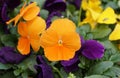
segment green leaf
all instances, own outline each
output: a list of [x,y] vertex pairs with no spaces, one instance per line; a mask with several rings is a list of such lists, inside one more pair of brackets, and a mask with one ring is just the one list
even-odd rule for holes
[[118,62],[120,62],[120,54],[114,54],[116,55],[112,55],[109,60],[115,63]]
[[113,62],[109,61],[105,61],[103,62],[97,63],[97,64],[90,68],[88,75],[89,73],[89,75],[94,74],[102,74],[106,71],[113,66]]
[[6,74],[0,75],[0,78],[16,78],[13,73],[12,71],[9,71],[5,73]]
[[120,68],[118,67],[111,67],[110,69],[105,72],[104,71],[104,75],[110,76],[111,78],[116,77],[120,77]]
[[76,77],[73,73],[69,73],[69,76],[66,78],[76,78]]
[[33,1],[31,2],[37,2],[40,7],[41,7],[45,4],[43,3],[47,0],[30,0],[29,2]]
[[19,68],[23,71],[27,70],[25,69],[30,69],[31,71],[36,72],[35,68],[34,70],[34,65],[38,64],[36,62],[36,56],[34,55],[32,55],[30,56],[21,63],[17,65],[18,67]]
[[117,9],[118,7],[117,2],[113,1],[109,1],[105,7],[110,7],[114,9]]
[[79,27],[77,27],[77,31],[82,37],[86,37],[86,34],[90,32],[91,30],[90,25],[89,24],[85,24]]
[[28,78],[28,74],[26,70],[25,72],[22,73],[22,78]]
[[68,5],[67,8],[71,13],[75,12],[76,9],[74,5]]
[[15,47],[17,43],[17,39],[16,35],[8,34],[6,35],[2,35],[1,38],[1,42],[6,46],[8,46]]
[[118,0],[118,7],[120,7],[120,0]]
[[4,64],[0,63],[0,69],[5,70],[9,69],[13,66],[6,64]]
[[89,24],[85,24],[79,27],[79,31],[81,31],[81,30],[86,32],[87,33],[91,31],[90,25]]
[[18,69],[14,70],[14,75],[17,76],[21,74],[22,72],[22,71],[19,67]]
[[60,71],[61,72],[63,77],[66,78],[67,78],[68,74],[65,72],[63,68],[61,68]]
[[47,10],[43,9],[40,11],[40,13],[41,17],[45,19],[47,19],[49,12]]
[[101,75],[90,75],[92,76],[84,77],[85,78],[109,78],[109,77]]
[[107,36],[108,36],[111,31],[111,29],[107,26],[109,25],[101,25],[97,26],[92,32],[94,40],[95,39],[101,39]]

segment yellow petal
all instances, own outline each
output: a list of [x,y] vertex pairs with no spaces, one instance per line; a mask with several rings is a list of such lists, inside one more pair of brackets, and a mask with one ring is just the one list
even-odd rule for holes
[[25,22],[20,22],[18,25],[18,32],[21,36],[26,37],[28,34],[27,26]]
[[40,17],[37,16],[37,17],[32,20],[27,22],[28,29],[28,33],[31,34],[35,34],[39,35],[41,33],[45,30],[46,26],[45,20]]
[[82,8],[85,10],[87,10],[88,6],[88,4],[87,0],[82,0],[82,4],[81,2],[82,6]]
[[56,61],[65,60],[69,60],[74,57],[75,53],[76,52],[72,51],[71,50],[67,48],[62,46],[61,47],[55,46],[51,46],[53,47],[47,47],[44,49],[45,55],[50,61]]
[[83,23],[84,24],[88,24],[86,23],[90,24],[91,28],[94,29],[97,23],[96,20],[94,20],[90,12],[91,11],[87,11],[86,13],[86,17],[80,24],[81,27]]
[[18,43],[17,48],[19,52],[23,55],[28,55],[30,52],[30,43],[28,39],[24,37],[20,37]]
[[37,52],[39,50],[40,46],[40,36],[38,35],[31,35],[30,38],[30,43],[34,51]]
[[93,11],[90,7],[89,10],[93,19],[96,20],[97,20],[100,14],[100,13]]
[[50,28],[51,28],[57,32],[57,33],[62,35],[63,34],[66,32],[67,29],[67,32],[76,31],[76,27],[74,23],[70,20],[66,18],[60,18],[62,19],[58,19],[54,21],[53,22],[50,26]]
[[104,10],[106,11],[103,11],[103,12],[100,16],[97,21],[98,23],[111,24],[117,23],[116,22],[116,16],[114,10],[110,7],[109,7]]
[[24,14],[23,16],[24,20],[28,21],[31,20],[37,16],[40,11],[40,8],[38,6],[34,6],[34,7],[29,8]]
[[111,34],[110,33],[109,40],[119,40],[120,38],[120,24],[117,24],[115,27],[115,28]]

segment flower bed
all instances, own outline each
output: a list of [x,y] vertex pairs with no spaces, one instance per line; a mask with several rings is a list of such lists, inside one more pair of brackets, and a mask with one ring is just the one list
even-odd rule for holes
[[119,78],[120,76],[120,18],[120,0],[110,0],[112,1],[106,0],[13,0],[0,0],[0,78]]

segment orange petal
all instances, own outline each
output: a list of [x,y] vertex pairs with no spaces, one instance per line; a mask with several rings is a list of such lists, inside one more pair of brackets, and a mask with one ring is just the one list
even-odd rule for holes
[[74,32],[67,32],[69,33],[65,33],[62,37],[63,42],[63,46],[65,46],[65,47],[70,49],[71,50],[76,51],[80,49],[81,45],[80,37],[78,33]]
[[47,30],[43,32],[40,39],[40,43],[43,48],[48,47],[50,47],[58,44],[59,37],[58,36],[56,32],[50,29],[47,29]]
[[27,28],[27,26],[25,22],[20,22],[18,25],[18,33],[22,36],[26,37],[28,35],[27,31],[28,33]]
[[[26,6],[26,3],[23,5],[22,9],[20,11],[20,15],[23,16],[25,12],[27,12],[28,11],[28,9],[32,8],[32,7],[35,7],[38,4],[36,2],[34,2],[30,4],[28,6]],[[26,7],[25,6],[26,6]]]
[[23,11],[26,5],[26,1],[20,10],[20,13]]
[[9,24],[15,20],[15,18],[11,19],[10,20],[5,23],[8,24]]
[[21,17],[19,14],[17,16],[10,20],[5,23],[8,24],[9,24],[14,21],[14,25],[15,27],[17,23]]
[[38,34],[38,35],[45,30],[46,26],[45,20],[40,17],[37,16],[36,18],[32,20],[27,22],[28,27],[29,25],[28,30],[29,34]]
[[54,46],[52,47],[48,47],[44,48],[45,56],[51,61],[56,61],[65,60],[69,60],[74,57],[75,53],[75,52],[65,47],[61,46]]
[[40,46],[40,36],[38,35],[31,35],[30,39],[30,43],[34,51],[37,52],[39,50]]
[[37,6],[30,8],[25,12],[23,16],[24,20],[28,21],[31,20],[37,16],[40,11],[40,8]]
[[76,31],[76,27],[74,23],[70,20],[66,18],[62,19],[64,18],[60,19],[58,19],[54,21],[53,22],[50,26],[50,28],[51,28],[57,32],[59,33],[57,34],[64,34],[66,31],[67,29],[67,32],[72,31]]
[[24,37],[20,37],[18,43],[17,48],[19,52],[23,55],[26,55],[30,53],[30,43],[28,39]]

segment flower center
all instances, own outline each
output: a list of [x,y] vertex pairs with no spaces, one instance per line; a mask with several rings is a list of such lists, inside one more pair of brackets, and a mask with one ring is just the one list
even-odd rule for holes
[[61,46],[63,42],[60,38],[60,40],[58,40],[58,45]]

